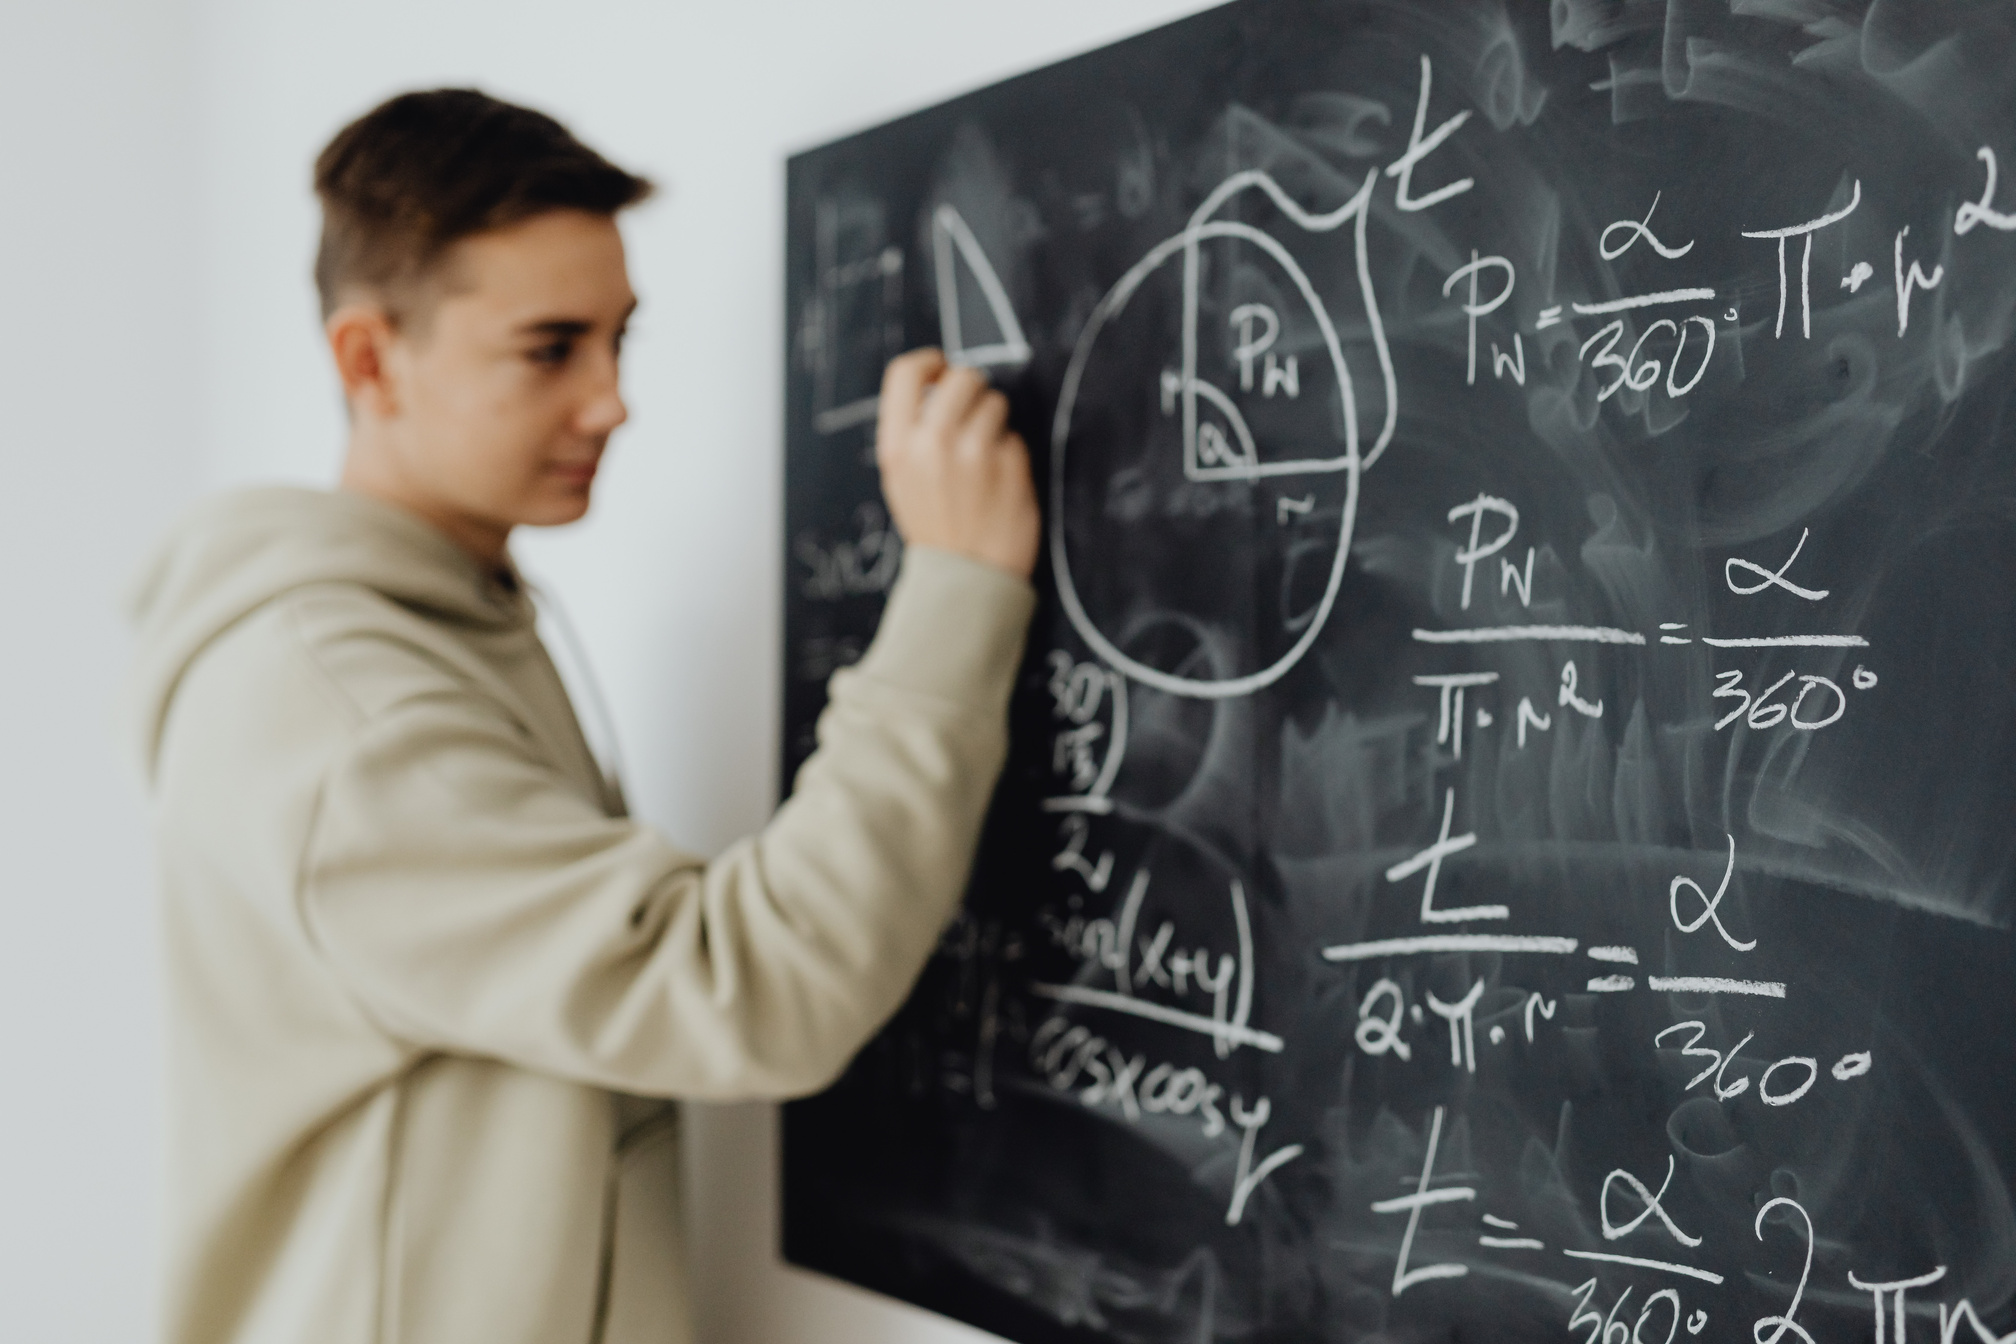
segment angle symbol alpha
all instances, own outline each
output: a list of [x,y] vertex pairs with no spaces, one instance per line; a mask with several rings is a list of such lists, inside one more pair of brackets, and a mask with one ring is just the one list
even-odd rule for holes
[[[986,253],[959,211],[948,203],[940,203],[934,211],[931,228],[942,345],[949,363],[984,369],[1021,367],[1030,360],[1032,352],[1006,291]],[[959,300],[959,268],[962,261],[980,290],[999,339],[987,344],[967,345]]]

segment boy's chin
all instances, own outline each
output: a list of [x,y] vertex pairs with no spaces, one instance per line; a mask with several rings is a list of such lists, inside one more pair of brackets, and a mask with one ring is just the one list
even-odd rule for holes
[[592,484],[545,491],[537,500],[529,502],[517,521],[522,525],[531,526],[559,526],[579,521],[589,510],[592,492]]

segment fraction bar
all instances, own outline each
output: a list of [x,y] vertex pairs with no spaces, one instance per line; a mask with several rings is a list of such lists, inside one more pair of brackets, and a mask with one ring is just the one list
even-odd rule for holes
[[1689,1276],[1712,1284],[1721,1285],[1725,1277],[1717,1273],[1681,1264],[1624,1255],[1567,1249],[1563,1252],[1567,1257],[1621,1264]]
[[1796,635],[1726,639],[1722,638],[1703,637],[1701,641],[1711,646],[1729,648],[1770,647],[1828,647],[1851,648],[1868,647],[1868,641],[1863,637],[1852,635]]
[[1382,1213],[1402,1212],[1438,1204],[1469,1201],[1475,1199],[1476,1191],[1474,1187],[1449,1187],[1440,1189],[1421,1191],[1374,1202],[1369,1206],[1373,1212]]
[[1084,812],[1105,815],[1113,812],[1114,805],[1111,799],[1101,796],[1079,795],[1066,795],[1043,799],[1040,806],[1044,812]]
[[1238,1045],[1250,1045],[1265,1051],[1279,1053],[1284,1047],[1284,1041],[1277,1035],[1164,1006],[1117,993],[1075,986],[1036,983],[1029,986],[1029,991],[1038,997],[1124,1013],[1214,1037]]
[[1585,315],[1597,315],[1671,303],[1711,300],[1717,297],[1713,288],[1687,288],[1645,294],[1588,304],[1574,302],[1570,305],[1575,313]]
[[1413,638],[1419,642],[1452,644],[1530,641],[1581,642],[1612,644],[1645,645],[1646,639],[1642,633],[1607,627],[1559,625],[1514,625],[1437,631],[1418,628],[1413,630]]
[[1651,976],[1647,979],[1648,988],[1657,992],[1688,992],[1744,994],[1782,999],[1786,997],[1786,985],[1782,982],[1751,981],[1716,977],[1673,977]]
[[1567,937],[1483,934],[1446,934],[1416,936],[1331,946],[1321,950],[1323,958],[1333,962],[1356,961],[1394,955],[1451,952],[1497,952],[1572,955],[1578,946],[1577,939]]

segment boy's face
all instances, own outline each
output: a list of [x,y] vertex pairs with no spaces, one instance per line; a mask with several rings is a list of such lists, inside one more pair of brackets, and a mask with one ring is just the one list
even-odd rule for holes
[[450,250],[428,311],[384,344],[382,404],[374,405],[383,449],[414,503],[446,519],[487,530],[571,522],[585,514],[597,466],[612,431],[628,417],[619,391],[618,360],[625,327],[635,305],[618,228],[609,217],[571,210],[557,210],[459,241]]

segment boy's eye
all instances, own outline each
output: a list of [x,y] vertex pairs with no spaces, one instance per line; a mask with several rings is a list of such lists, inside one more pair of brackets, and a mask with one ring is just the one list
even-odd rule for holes
[[572,353],[572,341],[560,340],[536,347],[527,354],[534,363],[546,366],[557,366],[565,363]]

